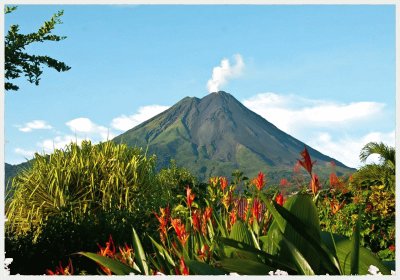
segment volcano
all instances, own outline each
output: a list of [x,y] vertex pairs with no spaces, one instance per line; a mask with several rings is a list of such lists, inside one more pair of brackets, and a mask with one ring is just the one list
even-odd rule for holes
[[147,149],[150,154],[156,154],[158,161],[158,169],[167,166],[173,158],[177,165],[186,168],[199,178],[204,180],[211,176],[229,176],[237,168],[247,176],[254,176],[260,171],[267,173],[269,178],[276,181],[280,177],[291,174],[294,166],[300,157],[300,153],[306,146],[312,159],[317,161],[314,169],[327,175],[330,169],[330,163],[334,161],[338,175],[355,171],[334,159],[323,154],[288,134],[282,131],[262,117],[247,108],[230,94],[219,90],[200,99],[195,97],[186,97],[165,111],[129,130],[113,139],[117,143],[124,143],[130,146],[138,146]]

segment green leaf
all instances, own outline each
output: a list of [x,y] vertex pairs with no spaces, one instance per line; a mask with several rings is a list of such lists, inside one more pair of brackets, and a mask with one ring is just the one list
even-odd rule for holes
[[249,254],[253,254],[253,258],[256,259],[260,257],[261,257],[266,264],[271,267],[274,267],[276,271],[276,269],[280,269],[288,272],[289,273],[293,273],[296,271],[294,266],[293,268],[290,263],[285,263],[280,261],[276,256],[272,255],[269,254],[261,250],[256,249],[254,246],[251,246],[242,242],[240,242],[230,239],[221,237],[217,240],[229,246],[245,251]]
[[156,254],[160,255],[164,260],[169,261],[167,262],[173,266],[175,266],[175,262],[174,261],[167,251],[159,244],[150,236],[148,235],[153,244],[156,248],[157,249]]
[[134,228],[132,226],[133,236],[133,244],[135,256],[135,261],[139,268],[143,275],[149,275],[149,269],[146,260],[146,256],[144,251],[140,240]]
[[119,275],[128,275],[131,273],[133,273],[138,275],[142,274],[140,272],[121,262],[113,259],[89,252],[81,252],[77,253],[80,254],[88,258],[93,260],[102,266],[109,268],[114,274]]
[[[369,266],[372,265],[376,266],[382,274],[386,275],[390,275],[391,273],[389,268],[385,266],[383,262],[378,259],[372,252],[365,248],[360,246],[359,251],[359,260],[358,275],[367,275],[368,273]],[[351,258],[350,256],[353,249],[353,244],[352,240],[346,239],[348,240],[341,240],[336,242],[337,255],[342,268],[345,275],[351,275]]]
[[[311,265],[317,267],[319,262],[326,269],[320,271],[314,268],[315,273],[328,273],[332,275],[336,275],[340,274],[340,267],[339,263],[335,257],[326,247],[321,241],[320,235],[319,222],[317,227],[314,220],[317,213],[315,207],[309,195],[299,194],[291,197],[285,204],[285,208],[273,201],[272,204],[262,193],[261,198],[275,219],[269,231],[273,231],[274,227],[278,227],[279,229],[288,240],[291,241],[296,248],[303,248],[299,250]],[[310,213],[310,218],[311,222],[307,220],[307,213]],[[302,218],[295,216],[294,213],[302,216]],[[289,229],[286,225],[290,225]],[[287,206],[290,210],[286,209]]]
[[276,269],[274,268],[257,261],[247,259],[235,258],[225,258],[218,262],[219,265],[224,269],[230,272],[235,272],[242,275],[268,275],[270,271],[275,271]]
[[197,261],[195,260],[185,260],[186,265],[189,267],[191,273],[193,273],[197,275],[226,275],[227,273],[221,270],[206,263]]
[[283,240],[285,245],[289,249],[286,251],[290,252],[290,253],[295,264],[298,269],[299,274],[306,275],[315,275],[315,274],[312,268],[308,262],[296,247],[287,239],[283,236]]

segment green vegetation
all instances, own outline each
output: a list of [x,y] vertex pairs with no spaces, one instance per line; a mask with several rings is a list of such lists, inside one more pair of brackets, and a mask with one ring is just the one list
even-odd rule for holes
[[[51,33],[57,24],[61,24],[61,16],[63,15],[63,11],[59,11],[51,17],[51,19],[45,22],[37,32],[26,34],[19,33],[19,25],[15,24],[11,25],[5,37],[5,78],[8,82],[5,82],[5,91],[11,90],[16,91],[20,88],[13,83],[9,82],[11,80],[16,79],[24,75],[30,83],[38,85],[43,72],[42,65],[52,68],[60,72],[68,71],[71,68],[63,62],[57,60],[45,55],[35,55],[24,52],[25,48],[31,44],[39,42],[50,41],[60,41],[65,39],[67,37],[55,35]],[[17,7],[5,6],[5,14],[13,12]]]
[[[204,274],[213,275],[233,273],[255,275],[275,273],[333,275],[368,274],[369,265],[374,265],[384,274],[390,274],[390,269],[394,269],[394,234],[395,230],[394,193],[384,185],[364,186],[356,184],[351,177],[339,177],[332,171],[328,185],[324,187],[324,181],[319,181],[312,161],[306,149],[300,155],[298,165],[292,177],[282,181],[280,186],[271,186],[267,178],[262,172],[250,180],[237,170],[232,174],[232,181],[225,177],[211,177],[208,182],[199,184],[187,169],[179,168],[173,160],[167,168],[156,172],[156,157],[144,154],[140,149],[110,142],[93,145],[89,142],[83,142],[81,147],[72,143],[63,150],[57,150],[49,156],[36,154],[31,166],[21,171],[13,180],[12,194],[7,202],[6,245],[7,256],[14,259],[10,266],[12,274],[92,274]],[[298,191],[294,194],[288,193],[288,187]]]

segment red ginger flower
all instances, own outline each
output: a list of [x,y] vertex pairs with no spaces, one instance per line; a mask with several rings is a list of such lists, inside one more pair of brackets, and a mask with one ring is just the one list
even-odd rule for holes
[[298,163],[305,168],[305,169],[311,176],[312,172],[312,168],[316,161],[312,162],[310,156],[306,147],[305,147],[303,151],[300,153],[303,159],[304,160],[298,160]]
[[221,177],[219,178],[220,182],[220,186],[222,190],[223,191],[224,191],[228,184],[227,178],[225,177]]
[[207,221],[211,218],[212,214],[212,209],[211,207],[207,207],[204,212],[202,218],[202,232],[205,236],[207,233]]
[[184,246],[187,241],[189,237],[189,235],[186,231],[185,226],[178,217],[177,219],[171,219],[171,223],[177,235],[180,242],[181,242],[182,246]]
[[176,271],[177,275],[189,275],[189,270],[184,261],[183,257],[181,257],[180,260],[180,264],[179,271],[176,267]]
[[200,213],[197,209],[192,212],[192,223],[194,230],[199,232],[200,230]]
[[312,174],[312,178],[310,183],[311,187],[311,189],[314,195],[318,192],[319,189],[321,189],[321,187],[318,176],[316,174]]
[[71,259],[69,259],[69,263],[68,264],[64,269],[60,260],[59,264],[60,265],[56,267],[54,273],[52,270],[48,269],[46,271],[47,275],[73,275],[74,272]]
[[258,199],[254,199],[252,207],[252,222],[253,220],[257,220],[258,223],[260,220],[262,210],[262,206],[259,200]]
[[393,252],[395,251],[395,245],[393,244],[389,246],[388,249]]
[[276,197],[275,199],[277,203],[278,204],[282,206],[283,206],[284,202],[284,198],[282,194],[280,192]]
[[191,188],[190,190],[189,186],[187,186],[186,193],[187,204],[190,209],[191,206],[193,201],[194,201],[195,196],[196,195],[191,193]]
[[264,178],[264,174],[261,172],[259,172],[257,177],[253,179],[253,183],[260,192],[261,190],[264,186],[265,182]]

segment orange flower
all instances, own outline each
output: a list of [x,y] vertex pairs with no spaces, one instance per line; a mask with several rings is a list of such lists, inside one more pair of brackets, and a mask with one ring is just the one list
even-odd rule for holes
[[310,184],[311,185],[311,189],[314,195],[318,192],[319,189],[321,189],[321,186],[319,182],[318,176],[316,174],[312,174],[312,178]]
[[[96,253],[102,256],[106,256],[111,258],[115,258],[114,257],[116,251],[113,240],[111,234],[107,243],[106,241],[106,247],[104,248],[98,244],[98,246],[100,250],[100,252]],[[107,275],[111,275],[112,273],[110,269],[106,267],[100,265],[100,267]]]
[[298,160],[298,163],[305,168],[307,172],[311,175],[312,173],[312,168],[316,161],[312,162],[310,156],[306,147],[305,147],[303,151],[300,153],[303,159],[304,160]]
[[223,191],[224,191],[228,184],[227,178],[225,177],[221,177],[219,178],[220,180],[220,186],[222,190]]
[[119,247],[120,254],[121,255],[117,258],[124,263],[132,267],[133,267],[134,263],[133,256],[134,258],[133,249],[130,247],[125,243],[125,245],[123,248]]
[[284,202],[284,199],[282,194],[280,192],[276,197],[275,199],[277,203],[278,204],[282,206],[283,206]]
[[164,210],[164,208],[160,208],[161,216],[158,216],[157,213],[154,212],[154,214],[159,222],[160,224],[159,228],[160,232],[160,236],[161,240],[164,244],[165,240],[165,238],[167,234],[167,230],[170,211],[168,205]]
[[265,182],[264,178],[264,174],[261,172],[259,172],[257,177],[253,179],[253,183],[260,192],[261,190],[264,186]]
[[229,214],[230,224],[231,226],[235,223],[237,219],[237,215],[236,210],[232,210]]
[[330,207],[333,215],[334,215],[344,206],[345,200],[343,200],[339,205],[339,203],[336,199],[335,197],[334,199],[330,201]]
[[64,269],[60,260],[59,264],[60,265],[56,267],[54,273],[52,270],[48,269],[46,271],[47,274],[50,275],[73,275],[74,272],[71,259],[69,259],[69,263],[68,264]]
[[232,202],[232,191],[228,191],[230,192],[225,193],[222,199],[222,202],[228,212],[229,207]]
[[171,218],[171,223],[177,235],[180,242],[181,242],[182,246],[184,246],[187,241],[189,237],[189,234],[186,232],[185,227],[185,226],[178,217],[176,220]]
[[193,201],[194,201],[195,196],[196,195],[191,193],[191,190],[188,185],[186,191],[187,204],[190,209],[191,206]]

